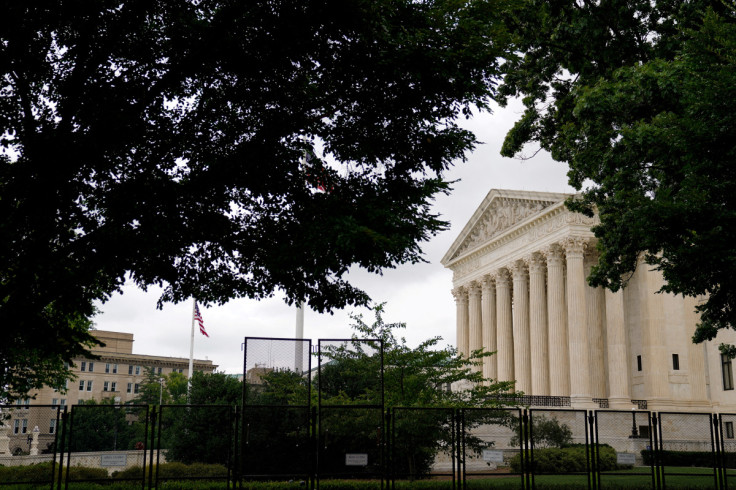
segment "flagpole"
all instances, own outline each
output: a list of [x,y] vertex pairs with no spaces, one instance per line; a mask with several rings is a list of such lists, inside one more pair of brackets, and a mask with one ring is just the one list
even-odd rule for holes
[[303,344],[302,340],[304,336],[304,310],[302,301],[297,303],[296,318],[296,327],[295,335],[296,339],[295,350],[295,371],[300,374],[303,372]]
[[188,397],[191,390],[191,381],[193,373],[193,356],[194,348],[195,326],[195,319],[196,299],[193,298],[192,308],[191,323],[190,353],[189,361],[188,378]]

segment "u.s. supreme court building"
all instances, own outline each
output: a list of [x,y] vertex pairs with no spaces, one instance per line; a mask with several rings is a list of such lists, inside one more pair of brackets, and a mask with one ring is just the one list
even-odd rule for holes
[[704,411],[733,412],[736,408],[732,361],[719,353],[720,342],[736,343],[736,331],[722,331],[716,340],[696,345],[691,340],[698,317],[694,310],[699,299],[656,293],[663,284],[661,275],[642,262],[623,290],[616,292],[588,286],[586,278],[596,259],[595,238],[590,228],[598,221],[570,211],[563,205],[569,194],[502,190],[491,190],[441,261],[443,265],[453,271],[453,294],[456,302],[458,350],[466,354],[481,347],[498,353],[485,359],[482,369],[487,378],[516,381],[516,390],[531,396],[532,404],[555,405],[561,401],[574,408],[631,409],[633,405],[657,411]]

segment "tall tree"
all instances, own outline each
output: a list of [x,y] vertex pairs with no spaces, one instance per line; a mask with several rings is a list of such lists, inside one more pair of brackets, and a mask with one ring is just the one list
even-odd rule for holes
[[[26,364],[31,344],[42,344],[41,357],[68,361],[91,336],[68,325],[69,318],[92,315],[94,301],[107,299],[129,277],[141,287],[164,285],[163,302],[195,297],[204,303],[222,303],[236,297],[264,298],[281,289],[288,302],[305,301],[318,311],[367,302],[367,295],[343,280],[344,273],[353,265],[375,272],[397,264],[421,261],[420,243],[447,225],[428,209],[433,195],[449,190],[443,171],[475,146],[475,137],[455,123],[474,106],[485,108],[494,86],[504,25],[499,22],[496,5],[504,0],[435,1],[389,0],[268,1],[186,0],[4,2],[0,40],[0,206],[0,322],[5,330],[0,350],[0,396],[9,397],[5,387],[20,382],[10,367]],[[37,378],[57,386],[56,380],[38,373]]]
[[638,266],[656,269],[663,273],[665,292],[705,297],[695,341],[715,338],[719,329],[736,327],[736,297],[733,280],[736,275],[736,176],[733,163],[736,156],[736,13],[733,2],[700,0],[687,2],[637,0],[577,1],[528,1],[510,15],[508,23],[520,56],[508,59],[504,83],[498,90],[502,97],[523,95],[526,111],[506,137],[502,153],[507,156],[522,154],[525,143],[536,142],[557,160],[570,163],[569,182],[583,193],[567,202],[571,209],[600,216],[600,225],[594,227],[601,259],[589,278],[590,284],[620,289]]

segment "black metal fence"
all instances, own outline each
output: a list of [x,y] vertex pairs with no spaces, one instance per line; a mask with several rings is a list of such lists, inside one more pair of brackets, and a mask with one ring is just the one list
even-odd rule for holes
[[[399,483],[433,478],[449,489],[500,487],[509,488],[728,488],[736,475],[736,414],[649,412],[644,401],[638,399],[636,411],[605,410],[606,403],[598,402],[599,410],[574,410],[565,397],[508,397],[496,400],[500,405],[514,403],[527,407],[386,407],[384,393],[384,359],[382,342],[376,339],[320,340],[316,347],[307,339],[246,338],[242,400],[241,405],[135,405],[87,404],[70,407],[21,405],[0,407],[0,485],[30,482],[53,489],[72,488],[79,482],[118,482],[150,489],[171,481],[208,480],[228,488],[244,487],[259,481],[302,482],[302,487],[319,488],[321,480],[352,479],[373,482],[376,488],[396,488]],[[8,468],[33,462],[35,466],[25,473]]]
[[[74,488],[75,483],[119,481],[153,489],[170,480],[210,480],[235,489],[253,481],[302,481],[304,487],[317,488],[324,479],[356,479],[374,481],[377,488],[394,488],[398,482],[426,479],[444,480],[447,488],[472,488],[480,484],[502,484],[509,488],[533,488],[543,486],[586,488],[729,488],[736,474],[736,441],[733,430],[736,414],[725,414],[599,410],[595,411],[530,408],[446,408],[350,406],[280,406],[176,405],[156,407],[122,405],[82,405],[69,408],[33,406],[2,408],[14,455],[0,456],[0,485],[30,482],[50,488]],[[32,480],[9,477],[14,464],[36,463]],[[35,420],[43,420],[56,430],[41,439]],[[181,466],[169,470],[163,461],[176,462]]]

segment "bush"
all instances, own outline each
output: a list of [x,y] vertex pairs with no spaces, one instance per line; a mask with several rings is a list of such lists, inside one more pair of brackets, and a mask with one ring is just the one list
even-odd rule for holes
[[[224,465],[199,463],[187,464],[176,462],[159,464],[158,468],[154,464],[153,471],[154,476],[158,470],[158,479],[168,479],[200,477],[207,478],[227,478],[227,469]],[[113,479],[133,479],[140,478],[142,473],[142,468],[139,466],[134,466],[122,471],[114,472]],[[146,478],[149,473],[150,468],[146,466]]]
[[[660,452],[660,461],[662,465],[669,466],[704,467],[713,467],[714,463],[714,454],[710,451],[671,451],[665,450]],[[725,468],[736,468],[736,453],[723,453]],[[652,455],[652,450],[641,450],[642,457],[645,464],[651,465],[653,460]]]
[[[532,470],[535,474],[554,473],[575,473],[587,471],[585,445],[579,444],[564,448],[556,448],[534,449]],[[623,469],[616,462],[616,454],[612,446],[605,445],[598,445],[600,470],[605,471]],[[509,463],[513,471],[517,473],[521,472],[521,454],[516,454]],[[588,456],[592,456],[589,452]]]
[[40,463],[24,466],[16,466],[0,467],[0,482],[4,483],[9,482],[50,482],[52,477],[51,468],[51,463]]

